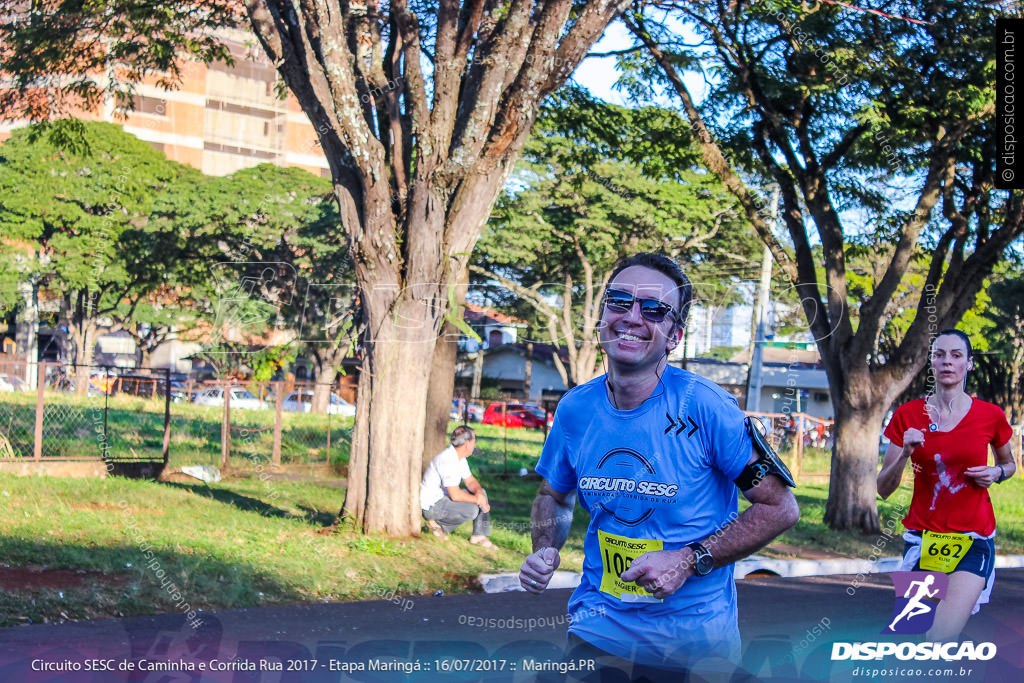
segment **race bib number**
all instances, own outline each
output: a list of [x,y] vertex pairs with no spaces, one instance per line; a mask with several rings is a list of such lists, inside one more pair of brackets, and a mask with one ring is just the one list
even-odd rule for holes
[[662,602],[632,582],[625,582],[619,578],[620,574],[630,567],[632,561],[646,553],[663,550],[663,542],[659,540],[630,538],[607,533],[599,529],[598,537],[603,565],[603,570],[600,590],[626,602]]
[[965,534],[924,531],[922,535],[922,540],[920,566],[922,570],[949,573],[954,571],[973,543],[973,538]]

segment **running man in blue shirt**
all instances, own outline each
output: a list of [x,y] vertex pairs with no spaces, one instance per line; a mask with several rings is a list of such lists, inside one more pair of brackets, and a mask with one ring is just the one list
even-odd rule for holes
[[[710,381],[668,365],[666,356],[680,343],[693,288],[675,262],[663,255],[642,253],[623,260],[615,267],[605,292],[599,338],[608,362],[608,373],[570,391],[562,398],[536,470],[544,477],[531,511],[533,550],[521,567],[520,582],[526,591],[541,594],[560,563],[559,551],[568,536],[576,497],[591,516],[585,540],[582,582],[569,600],[569,644],[604,660],[633,662],[659,670],[677,670],[704,656],[738,660],[739,640],[732,563],[757,550],[797,522],[800,512],[788,487],[789,473],[774,457],[754,448],[735,398]],[[737,488],[742,490],[752,506],[737,515]]]

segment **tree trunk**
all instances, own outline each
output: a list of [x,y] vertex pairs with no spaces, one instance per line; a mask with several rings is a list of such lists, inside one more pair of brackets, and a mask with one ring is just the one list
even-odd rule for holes
[[[533,343],[529,342],[527,345],[525,361],[524,378],[524,392],[526,401],[530,401],[531,388],[532,372],[533,348]],[[554,351],[557,352],[557,346]]]
[[21,319],[17,326],[16,339],[18,348],[25,356],[25,367],[21,377],[26,381],[28,388],[35,389],[38,375],[36,365],[39,356],[38,349],[39,312],[38,301],[38,285],[34,279],[28,282],[24,282],[19,285],[19,290],[23,297],[24,305],[20,315]]
[[340,346],[334,348],[324,349],[320,352],[324,355],[316,355],[318,366],[312,395],[310,412],[314,414],[327,414],[332,388],[338,376],[338,368],[344,359],[348,347]]
[[[451,321],[445,321],[435,347],[433,361],[430,366],[430,385],[427,391],[427,422],[424,428],[421,472],[426,469],[430,462],[449,442],[447,435],[447,424],[452,411],[452,397],[455,392],[455,362],[459,352],[459,338],[463,335]],[[463,269],[454,277],[455,295],[455,309],[449,314],[461,319],[466,301],[466,293],[469,289],[469,267]]]
[[79,396],[84,396],[88,393],[90,374],[93,356],[92,350],[96,343],[94,326],[88,325],[82,329],[72,325],[70,333],[74,347],[76,372],[74,393]]
[[394,536],[418,535],[420,528],[419,489],[428,385],[435,344],[443,308],[430,305],[431,301],[417,298],[406,289],[400,292],[360,283],[366,295],[364,303],[368,329],[374,331],[373,338],[365,339],[347,489],[342,514],[351,517],[364,533],[372,531]]
[[474,359],[472,388],[471,393],[471,398],[479,398],[481,394],[481,385],[483,365],[483,349],[481,348],[476,351]]
[[[426,469],[430,462],[449,443],[447,431],[454,388],[454,377],[460,331],[451,321],[445,321],[435,347],[429,382],[426,407],[426,419],[421,467],[421,471]],[[455,280],[455,308],[449,315],[462,317],[469,280],[469,269],[464,267]]]
[[449,424],[450,408],[454,390],[454,377],[459,331],[451,322],[446,321],[442,329],[442,333],[435,346],[431,368],[426,406],[426,419],[421,467],[421,472],[426,469],[430,462],[448,443],[447,429]]
[[[152,354],[156,347],[151,347],[146,345],[140,346],[139,352],[140,358],[138,367],[141,368],[150,369],[152,362]],[[171,371],[175,370],[172,366]]]
[[327,414],[330,403],[331,390],[338,374],[336,367],[333,363],[325,363],[323,368],[318,372],[313,389],[311,403],[310,412],[316,414]]
[[628,5],[628,0],[581,4],[558,0],[544,4],[520,3],[493,13],[479,4],[442,3],[437,13],[434,57],[447,67],[424,79],[417,15],[404,4],[388,8],[388,41],[382,41],[381,14],[359,5],[325,13],[321,3],[286,4],[255,0],[245,4],[254,33],[313,125],[329,165],[355,271],[366,328],[347,494],[343,510],[364,530],[405,536],[419,531],[420,513],[418,495],[429,379],[436,341],[448,305],[447,286],[462,269],[500,190],[522,150],[543,98],[562,85],[609,23]]
[[876,501],[877,497],[876,480],[879,462],[878,451],[882,419],[889,406],[886,400],[868,402],[866,408],[855,408],[848,397],[843,396],[835,407],[835,437],[829,485],[829,492],[824,521],[832,530],[853,529],[865,534],[880,532]]

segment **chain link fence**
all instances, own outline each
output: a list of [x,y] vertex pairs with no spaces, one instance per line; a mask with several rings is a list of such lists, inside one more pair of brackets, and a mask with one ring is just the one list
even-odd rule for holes
[[[310,410],[316,387],[311,383],[287,382],[194,381],[174,379],[167,370],[90,368],[86,390],[78,392],[78,368],[44,362],[36,367],[37,388],[24,385],[0,393],[0,461],[102,459],[110,472],[158,475],[165,466],[205,465],[247,468],[258,466],[340,466],[348,461],[355,407],[332,391],[327,398],[327,413],[317,415]],[[554,402],[539,403],[460,397],[453,400],[450,418],[459,423],[493,425],[478,463],[486,469],[514,474],[538,455],[554,415]],[[828,479],[834,427],[832,422],[800,413],[756,413],[765,433],[799,479]],[[25,367],[7,367],[0,361],[0,377],[27,375]]]
[[[89,367],[87,387],[77,367],[54,363],[39,363],[34,374],[36,387],[25,381],[16,386],[0,385],[0,461],[102,460],[111,473],[157,477],[164,468],[197,465],[243,468],[256,465],[339,465],[347,461],[355,406],[333,393],[328,396],[328,414],[315,414],[310,411],[314,385],[289,382],[188,381],[174,379],[167,370],[136,369],[129,371],[106,367]],[[0,365],[0,379],[9,369]]]

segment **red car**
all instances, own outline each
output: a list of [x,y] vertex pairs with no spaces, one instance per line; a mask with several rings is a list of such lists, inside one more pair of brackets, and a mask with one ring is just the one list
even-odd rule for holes
[[512,403],[507,404],[497,403],[491,403],[486,409],[482,422],[486,424],[503,425],[510,428],[529,428],[544,429],[544,420],[533,413],[525,405]]

